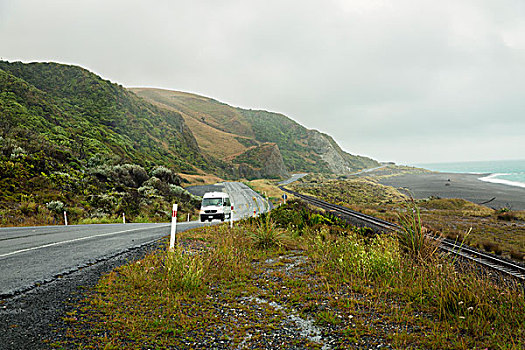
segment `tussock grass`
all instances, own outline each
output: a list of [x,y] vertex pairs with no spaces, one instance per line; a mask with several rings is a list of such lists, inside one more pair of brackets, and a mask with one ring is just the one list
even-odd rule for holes
[[407,253],[414,258],[420,261],[426,261],[435,255],[439,247],[440,237],[432,238],[428,236],[425,228],[424,228],[421,220],[420,211],[413,199],[411,201],[406,203],[405,210],[404,212],[398,214],[398,220],[400,228],[397,232],[397,234],[400,244]]
[[308,251],[311,257],[319,264],[319,268],[328,274],[335,276],[343,282],[359,280],[373,280],[381,276],[390,276],[398,271],[399,267],[399,251],[397,241],[393,236],[377,236],[371,239],[360,236],[357,232],[358,230],[346,232],[346,236],[338,236],[331,234],[327,227],[323,227],[308,238]]
[[263,214],[259,218],[256,222],[250,229],[248,232],[249,237],[251,238],[253,242],[255,247],[261,249],[265,249],[277,247],[282,247],[286,245],[291,243],[287,236],[288,236],[287,232],[277,227],[274,221],[272,220],[271,215]]

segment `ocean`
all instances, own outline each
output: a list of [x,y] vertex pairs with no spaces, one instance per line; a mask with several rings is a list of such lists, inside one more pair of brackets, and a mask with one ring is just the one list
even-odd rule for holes
[[480,174],[479,180],[489,182],[496,183],[525,188],[525,160],[502,160],[498,161],[479,161],[465,162],[443,163],[421,164],[413,165],[415,166],[434,171],[456,173],[465,173]]

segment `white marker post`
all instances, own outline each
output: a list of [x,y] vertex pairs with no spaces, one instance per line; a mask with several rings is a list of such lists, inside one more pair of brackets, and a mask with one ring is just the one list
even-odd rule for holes
[[174,251],[174,248],[176,236],[176,232],[177,214],[178,204],[173,204],[172,215],[171,235],[170,238],[170,251]]
[[188,213],[187,216],[187,222],[190,222],[190,213]]
[[67,218],[67,214],[65,210],[64,213],[64,222],[66,227],[68,224]]
[[123,218],[123,224],[127,223],[126,222],[125,217],[125,213],[122,214]]
[[230,228],[233,228],[233,216],[234,206],[232,205],[231,204],[230,220]]

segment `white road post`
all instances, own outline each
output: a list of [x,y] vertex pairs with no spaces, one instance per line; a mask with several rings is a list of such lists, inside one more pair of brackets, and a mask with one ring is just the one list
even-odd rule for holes
[[170,240],[170,251],[174,251],[174,248],[176,236],[176,232],[177,214],[178,204],[173,204],[172,215],[171,233]]
[[190,213],[188,213],[187,218],[187,222],[190,222]]
[[65,210],[64,213],[64,221],[66,227],[68,225],[67,214]]
[[125,217],[125,213],[122,214],[123,218],[123,224],[127,223],[126,222]]
[[234,206],[232,205],[231,204],[230,220],[230,228],[233,228],[233,216]]

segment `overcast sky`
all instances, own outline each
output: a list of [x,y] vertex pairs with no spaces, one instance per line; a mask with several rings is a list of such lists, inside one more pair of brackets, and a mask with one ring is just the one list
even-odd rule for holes
[[12,61],[54,61],[79,65],[124,86],[150,86],[198,93],[236,106],[281,112],[304,125],[331,134],[346,151],[380,160],[408,164],[428,162],[505,159],[525,159],[525,0],[299,0],[295,1],[277,0],[250,1],[216,0],[203,1],[137,0],[0,0],[0,57]]

